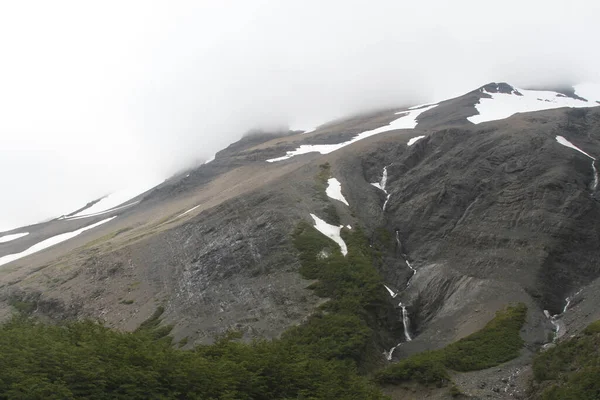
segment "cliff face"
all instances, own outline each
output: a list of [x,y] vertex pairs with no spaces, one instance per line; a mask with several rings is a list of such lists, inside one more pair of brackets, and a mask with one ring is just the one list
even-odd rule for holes
[[[600,277],[600,237],[595,165],[590,157],[556,140],[559,135],[593,157],[600,154],[600,111],[596,109],[562,109],[515,115],[507,119],[474,125],[466,119],[476,112],[475,103],[489,94],[477,90],[420,114],[416,129],[400,129],[374,135],[327,154],[311,152],[277,162],[266,162],[302,145],[345,143],[361,131],[376,129],[398,118],[393,109],[331,123],[309,134],[252,135],[220,152],[214,161],[167,182],[143,196],[138,206],[107,214],[118,218],[96,230],[77,237],[68,245],[5,265],[0,274],[4,312],[17,302],[31,304],[35,313],[53,318],[95,317],[121,329],[134,329],[160,305],[165,306],[164,321],[173,324],[176,341],[187,336],[189,345],[208,342],[230,329],[240,330],[247,337],[276,337],[290,326],[302,322],[322,301],[308,288],[311,282],[300,277],[298,256],[290,235],[301,220],[314,224],[311,213],[329,221],[337,214],[335,225],[362,226],[374,245],[382,247],[380,273],[385,283],[398,296],[392,299],[384,317],[396,321],[382,325],[381,352],[404,341],[401,301],[407,313],[411,340],[396,349],[390,359],[442,346],[482,327],[498,309],[518,300],[527,304],[530,312],[522,334],[530,352],[547,342],[554,326],[542,313],[562,314],[567,299],[583,288],[565,315],[563,329],[578,329],[600,314],[585,286]],[[337,178],[348,205],[324,195],[326,183],[319,175],[326,162],[330,167],[327,177]],[[64,223],[74,230],[75,221],[54,221],[32,228],[32,238],[59,232]],[[0,256],[28,247],[23,242],[0,244]],[[487,92],[507,92],[502,85],[485,87]]]

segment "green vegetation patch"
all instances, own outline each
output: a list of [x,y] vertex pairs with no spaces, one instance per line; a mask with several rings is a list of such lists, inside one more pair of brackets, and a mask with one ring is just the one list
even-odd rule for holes
[[303,346],[310,354],[327,359],[349,360],[354,362],[362,372],[372,368],[372,355],[377,354],[375,336],[381,321],[377,321],[374,310],[390,306],[386,299],[381,278],[373,262],[373,255],[365,235],[358,226],[351,230],[343,228],[341,234],[348,247],[348,255],[344,257],[336,244],[307,223],[301,222],[294,233],[294,245],[298,250],[301,263],[300,273],[306,278],[317,280],[311,287],[317,295],[329,299],[316,314],[312,316],[302,325],[291,329],[283,335],[283,339]]
[[[173,328],[173,325],[165,325],[161,326],[162,319],[161,318],[165,310],[163,306],[159,306],[155,311],[152,316],[145,321],[137,328],[136,333],[144,334],[148,335],[155,340],[166,338],[171,332]],[[168,340],[170,344],[170,337]]]
[[489,368],[518,357],[524,342],[520,336],[520,330],[525,322],[527,310],[525,304],[519,303],[496,313],[496,315],[483,329],[447,346],[443,349],[415,354],[378,372],[375,379],[379,382],[386,384],[396,384],[407,381],[416,381],[423,384],[432,384],[443,385],[449,381],[448,369],[459,371],[471,371]]
[[33,313],[37,307],[37,302],[33,301],[24,300],[20,300],[15,298],[11,298],[8,303],[17,310],[16,311],[23,315],[29,315]]
[[320,165],[319,166],[319,171],[315,178],[316,182],[315,187],[318,197],[322,200],[327,201],[328,197],[326,194],[326,190],[328,183],[328,179],[331,178],[331,167],[329,163],[325,163]]
[[[373,346],[374,322],[370,308],[386,304],[383,290],[376,269],[372,266],[369,245],[359,228],[344,232],[343,236],[349,248],[348,257],[342,256],[337,245],[304,222],[294,233],[294,242],[299,251],[303,275],[316,280],[315,291],[330,300],[303,324],[287,331],[281,339],[244,343],[237,341],[242,335],[235,332],[224,336],[211,345],[201,345],[190,351],[184,351],[173,345],[169,334],[172,327],[161,322],[165,309],[160,307],[133,333],[116,332],[93,322],[73,322],[62,325],[46,325],[24,318],[16,318],[0,327],[0,398],[55,399],[237,399],[353,399],[380,400],[384,399],[378,387],[367,377],[361,374],[369,354],[380,354]],[[325,257],[320,252],[327,248],[329,256]],[[183,338],[179,345],[184,346],[188,340]]]
[[534,380],[532,389],[536,392],[540,393],[539,398],[546,400],[564,399],[569,400],[591,400],[600,398],[600,321],[596,321],[587,327],[582,334],[560,343],[556,346],[541,353],[536,356],[533,363]]
[[0,327],[0,399],[242,399],[383,399],[378,390],[365,378],[359,376],[352,363],[315,357],[305,352],[302,345],[294,346],[285,341],[258,341],[248,344],[233,341],[236,336],[230,335],[220,339],[213,345],[197,347],[193,352],[175,349],[168,340],[156,340],[144,330],[131,333],[114,331],[93,322],[74,322],[61,325],[47,325],[23,318],[16,318]]

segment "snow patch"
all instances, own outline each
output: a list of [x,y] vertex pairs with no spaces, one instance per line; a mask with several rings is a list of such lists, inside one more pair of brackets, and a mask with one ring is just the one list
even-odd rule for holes
[[335,178],[331,178],[327,180],[328,185],[326,191],[327,196],[331,198],[339,201],[343,203],[348,206],[349,206],[349,204],[343,195],[341,191],[341,183]]
[[562,136],[556,136],[556,141],[562,145],[573,149],[585,155],[593,160],[595,160],[595,158],[590,155],[579,148],[573,144],[568,140]]
[[591,191],[595,191],[598,185],[598,172],[595,165],[595,158],[590,155],[579,148],[562,136],[556,136],[557,142],[564,146],[571,148],[587,156],[592,160],[591,164],[594,178],[591,187]]
[[421,139],[425,138],[425,135],[421,135],[423,136],[418,136],[410,139],[407,144],[407,146],[411,146]]
[[387,290],[392,298],[395,298],[397,295],[397,293],[396,293],[386,285],[383,286],[387,289]]
[[313,214],[310,214],[313,219],[315,223],[315,228],[324,235],[331,239],[339,245],[341,252],[344,256],[348,253],[347,247],[344,241],[341,237],[340,233],[343,226],[337,226],[331,225],[322,220]]
[[191,212],[201,206],[199,205],[197,205],[178,215],[173,219],[177,219]]
[[472,123],[477,124],[482,122],[498,120],[507,118],[517,113],[529,112],[543,110],[565,107],[579,108],[580,107],[591,107],[600,105],[594,101],[584,101],[565,96],[553,91],[546,91],[528,90],[513,88],[523,95],[500,93],[491,93],[482,88],[482,92],[491,96],[491,98],[481,98],[475,106],[479,114],[466,118]]
[[5,235],[0,237],[0,243],[4,243],[12,241],[20,238],[25,236],[29,234],[28,232],[23,232],[25,233],[20,233]]
[[86,231],[113,220],[117,216],[108,218],[83,228],[78,229],[78,230],[57,235],[37,243],[22,252],[8,255],[0,257],[0,266],[16,260],[40,251],[55,245],[73,238]]
[[288,151],[285,156],[266,160],[268,162],[276,162],[285,160],[293,157],[299,155],[315,152],[322,154],[328,154],[339,149],[361,140],[375,135],[380,133],[398,129],[414,129],[418,123],[417,118],[422,113],[437,106],[437,104],[434,105],[414,110],[401,111],[395,114],[402,114],[399,118],[391,122],[387,125],[371,130],[360,133],[349,141],[337,144],[302,145],[296,149],[291,151]]

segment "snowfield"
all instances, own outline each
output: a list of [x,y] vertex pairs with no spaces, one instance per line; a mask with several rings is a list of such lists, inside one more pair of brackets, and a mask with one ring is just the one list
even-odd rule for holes
[[437,104],[417,109],[413,109],[399,112],[395,114],[402,114],[399,118],[393,121],[389,124],[372,130],[362,132],[349,141],[337,144],[303,145],[294,150],[287,152],[285,156],[266,160],[268,162],[276,162],[286,160],[295,156],[315,152],[323,154],[328,154],[356,142],[383,132],[399,129],[414,129],[418,124],[417,119],[420,114],[437,106]]
[[22,258],[40,251],[55,245],[73,238],[86,231],[108,222],[117,217],[111,217],[88,226],[79,229],[75,231],[63,233],[44,240],[35,244],[22,252],[8,255],[0,257],[0,266],[16,260]]
[[[163,181],[152,180],[117,191],[106,196],[90,207],[74,215],[66,218],[69,219],[73,219],[86,217],[97,216],[110,211],[115,211],[117,206],[121,206],[128,201],[153,188]],[[132,205],[136,203],[132,203],[118,208],[124,208]]]
[[25,232],[23,233],[19,233],[2,236],[0,238],[0,243],[4,243],[18,239],[25,236],[29,234],[29,232]]
[[327,196],[331,198],[339,201],[345,204],[345,205],[349,206],[349,204],[343,195],[341,191],[341,183],[335,178],[330,178],[328,181],[328,185],[326,189],[326,192]]
[[[475,106],[479,114],[466,118],[471,122],[475,124],[483,122],[505,119],[517,113],[537,111],[565,107],[570,107],[574,108],[600,106],[594,100],[586,101],[570,98],[553,91],[528,90],[513,88],[523,95],[521,96],[514,93],[509,94],[501,93],[489,93],[482,88],[481,91],[491,96],[491,98],[481,98]],[[590,92],[596,89],[588,89]]]
[[331,239],[335,242],[340,246],[341,253],[345,256],[348,252],[347,247],[344,241],[341,237],[340,233],[343,226],[337,226],[331,225],[322,220],[313,214],[310,214],[313,219],[315,223],[315,228],[324,235]]

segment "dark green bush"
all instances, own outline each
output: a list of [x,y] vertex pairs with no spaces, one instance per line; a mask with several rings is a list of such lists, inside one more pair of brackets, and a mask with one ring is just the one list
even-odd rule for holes
[[[45,325],[20,317],[0,327],[0,399],[18,398],[29,399],[242,399],[383,399],[379,389],[358,371],[363,369],[374,336],[367,307],[384,302],[383,291],[376,269],[372,266],[366,241],[360,229],[343,234],[350,250],[347,257],[342,256],[337,245],[307,224],[300,224],[294,235],[294,242],[299,252],[303,274],[310,279],[318,279],[315,286],[316,293],[330,299],[325,306],[302,324],[289,330],[278,340],[253,342],[249,344],[236,342],[242,336],[234,331],[218,339],[213,345],[198,346],[192,352],[173,348],[169,334],[172,327],[162,323],[161,319],[165,310],[161,307],[133,333],[116,332],[91,322],[75,322],[62,325]],[[323,249],[328,249],[329,257],[318,256]]]
[[545,382],[546,389],[542,390],[540,397],[545,400],[556,400],[560,399],[571,400],[588,400],[600,398],[600,321],[596,321],[588,326],[583,332],[583,334],[560,343],[556,346],[541,353],[536,356],[533,363],[534,383]]
[[259,341],[249,344],[235,342],[226,337],[209,346],[201,346],[193,351],[176,350],[164,340],[156,340],[145,332],[125,333],[113,331],[92,322],[75,322],[64,325],[46,325],[22,318],[17,318],[0,327],[0,399],[72,399],[76,398],[97,399],[287,399],[307,398],[322,399],[381,399],[378,390],[357,373],[352,363],[315,357],[304,350],[304,344],[293,344],[288,341]]
[[416,354],[400,361],[378,372],[375,377],[380,383],[395,384],[412,380],[424,384],[434,384],[441,385],[449,381],[447,370],[466,371],[478,370],[495,366],[517,357],[523,345],[523,341],[520,336],[520,330],[525,321],[527,309],[525,305],[521,303],[514,306],[509,306],[504,310],[497,312],[495,317],[481,330],[470,335],[439,350]]

